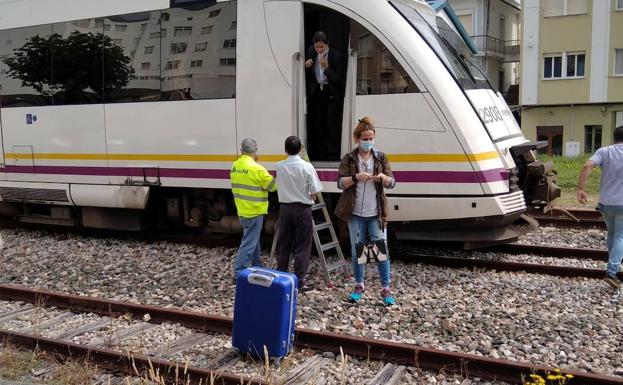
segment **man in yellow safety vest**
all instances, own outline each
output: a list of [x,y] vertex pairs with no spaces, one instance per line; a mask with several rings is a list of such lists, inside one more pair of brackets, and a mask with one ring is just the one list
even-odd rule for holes
[[276,182],[272,175],[261,165],[257,163],[257,142],[249,137],[241,142],[241,157],[233,163],[230,175],[231,187],[240,222],[243,229],[243,237],[234,264],[234,282],[240,270],[252,266],[260,266],[260,255],[261,251],[260,238],[263,221],[263,215],[267,214],[268,206],[268,192],[276,191]]

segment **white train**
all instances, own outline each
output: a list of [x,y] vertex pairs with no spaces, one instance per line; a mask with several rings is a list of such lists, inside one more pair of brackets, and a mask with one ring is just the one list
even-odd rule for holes
[[448,19],[437,15],[425,2],[413,0],[106,0],[18,0],[0,3],[0,24],[0,141],[0,214],[25,221],[107,228],[138,229],[147,225],[204,227],[216,231],[237,231],[235,212],[229,190],[229,168],[238,155],[241,138],[252,137],[259,141],[260,161],[271,169],[283,156],[283,140],[294,133],[307,141],[323,141],[306,131],[305,52],[316,29],[328,32],[331,47],[344,53],[341,154],[334,154],[334,161],[314,162],[328,192],[337,195],[336,176],[339,157],[353,148],[351,132],[359,116],[372,116],[377,124],[377,146],[389,156],[398,184],[389,197],[391,226],[400,237],[416,239],[442,239],[472,242],[507,241],[518,237],[513,225],[530,205],[544,206],[557,194],[549,168],[534,159],[536,145],[523,136],[504,100],[469,61],[469,53],[457,45],[457,33]]

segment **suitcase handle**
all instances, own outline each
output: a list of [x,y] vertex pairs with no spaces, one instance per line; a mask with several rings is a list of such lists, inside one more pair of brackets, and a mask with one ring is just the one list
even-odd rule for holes
[[247,278],[248,282],[251,284],[267,287],[271,287],[273,280],[278,277],[278,275],[270,272],[266,272],[262,271],[263,272],[254,272],[249,274]]

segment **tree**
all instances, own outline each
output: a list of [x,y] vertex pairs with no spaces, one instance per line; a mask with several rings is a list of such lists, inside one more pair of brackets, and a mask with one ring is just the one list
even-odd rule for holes
[[75,31],[65,38],[56,33],[47,37],[33,36],[20,48],[15,50],[13,56],[3,60],[9,68],[7,75],[21,81],[23,87],[31,87],[44,96],[51,96],[65,103],[80,103],[86,100],[97,101],[103,100],[103,93],[122,88],[127,85],[134,74],[134,69],[130,64],[130,57],[124,55],[123,48],[114,44],[111,38],[100,33],[83,33]]

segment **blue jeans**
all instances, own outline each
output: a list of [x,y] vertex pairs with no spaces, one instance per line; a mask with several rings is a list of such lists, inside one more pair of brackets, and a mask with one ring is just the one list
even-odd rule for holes
[[[365,264],[360,264],[357,262],[356,247],[356,242],[365,242],[368,235],[371,241],[385,239],[382,231],[380,227],[380,222],[378,216],[370,217],[362,217],[353,215],[348,222],[349,233],[351,242],[351,252],[352,262],[355,279],[358,284],[364,284]],[[390,262],[389,259],[385,261],[377,263],[381,284],[384,288],[389,287],[391,283],[390,274]]]
[[606,223],[607,231],[607,247],[609,255],[609,260],[607,266],[607,273],[610,275],[616,275],[619,271],[623,256],[623,205],[604,205],[600,204],[599,206]]
[[234,275],[236,278],[240,271],[251,266],[261,266],[260,260],[261,250],[260,238],[263,222],[263,214],[255,217],[249,218],[239,217],[239,219],[243,229],[243,235],[236,259],[234,265]]

